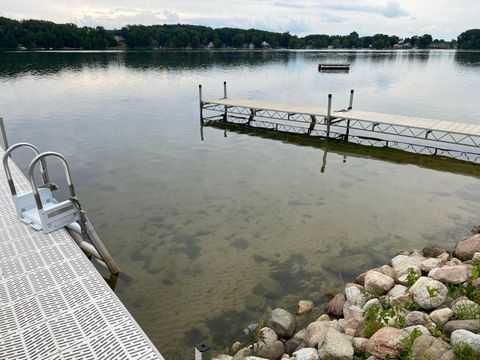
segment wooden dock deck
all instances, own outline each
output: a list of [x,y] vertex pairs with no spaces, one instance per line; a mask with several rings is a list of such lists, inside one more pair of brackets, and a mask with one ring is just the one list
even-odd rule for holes
[[[403,137],[414,139],[415,143],[426,142],[430,145],[438,144],[459,146],[470,151],[480,146],[480,125],[409,116],[371,112],[353,109],[353,90],[351,91],[350,104],[345,109],[333,110],[331,104],[332,95],[328,97],[327,107],[307,106],[285,104],[227,97],[225,82],[224,85],[224,98],[202,101],[202,91],[200,86],[200,107],[201,123],[212,121],[228,121],[234,123],[280,131],[347,140],[353,136],[389,140],[393,140]],[[203,116],[209,112],[213,112],[213,116]]]
[[[17,217],[12,201],[4,171],[0,171],[0,359],[24,360],[29,359],[158,359],[164,359],[104,280],[66,231],[61,229],[46,235],[22,223]],[[13,162],[11,168],[19,191],[30,191],[30,186],[25,177]],[[0,147],[0,158],[5,153]]]

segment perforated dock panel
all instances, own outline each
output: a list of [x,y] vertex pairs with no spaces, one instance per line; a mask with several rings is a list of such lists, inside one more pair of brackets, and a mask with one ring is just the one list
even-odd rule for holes
[[[0,359],[49,359],[164,359],[104,280],[64,229],[46,235],[23,224],[17,217],[11,199],[4,171],[0,168]],[[11,168],[18,192],[29,191],[29,186],[25,177],[15,165],[11,163]],[[0,159],[5,152],[0,148]]]

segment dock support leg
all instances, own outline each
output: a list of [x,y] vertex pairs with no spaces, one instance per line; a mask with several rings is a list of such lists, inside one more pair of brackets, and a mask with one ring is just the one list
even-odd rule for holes
[[1,132],[4,145],[4,150],[7,150],[9,146],[8,142],[3,118],[0,118],[0,132]]
[[[227,109],[228,109],[226,105],[225,104],[224,110],[223,121],[226,122],[227,120]],[[223,82],[224,88],[224,99],[228,98],[227,97],[227,90],[226,81]]]
[[200,83],[199,88],[199,98],[200,116],[200,125],[203,126],[204,124],[203,113],[203,109],[202,92],[202,86]]
[[307,132],[307,133],[309,136],[314,129],[316,125],[316,116],[312,115],[310,115],[311,119],[311,122],[309,128]]
[[350,124],[350,118],[349,120],[348,118],[346,127],[346,131],[345,135],[344,140],[348,141],[349,136]]
[[351,110],[353,105],[353,100],[354,92],[353,88],[350,92],[350,98],[348,110]]
[[331,110],[332,98],[332,94],[328,94],[328,105],[327,122],[327,138],[331,137],[330,136],[331,118]]
[[251,121],[253,121],[256,114],[256,110],[252,108],[250,108],[250,115],[248,119],[247,125],[250,125]]

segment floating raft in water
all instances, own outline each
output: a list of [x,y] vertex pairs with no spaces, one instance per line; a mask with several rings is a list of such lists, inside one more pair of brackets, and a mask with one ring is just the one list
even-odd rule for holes
[[321,71],[330,71],[328,70],[337,71],[348,71],[350,67],[350,64],[348,63],[326,63],[322,64],[322,63],[318,65],[318,70]]

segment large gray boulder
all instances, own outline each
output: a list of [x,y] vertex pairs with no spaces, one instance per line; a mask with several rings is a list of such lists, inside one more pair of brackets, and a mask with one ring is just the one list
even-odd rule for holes
[[366,291],[373,294],[382,295],[389,291],[395,285],[395,281],[390,277],[379,272],[375,271],[368,271],[365,277],[364,286]]
[[424,309],[434,309],[445,303],[447,298],[448,290],[445,285],[438,281],[427,277],[420,277],[412,286],[410,289],[410,293],[413,294],[413,300]]
[[478,319],[480,312],[480,305],[471,300],[467,299],[463,299],[457,300],[453,303],[452,302],[451,308],[454,314],[454,317],[458,318],[462,318],[468,320]]
[[280,308],[275,308],[272,312],[267,322],[267,326],[275,331],[276,334],[280,337],[287,338],[292,336],[294,332],[296,324],[295,322],[295,318],[292,314],[285,310]]
[[318,353],[320,358],[328,360],[332,359],[339,360],[351,360],[354,354],[353,341],[353,337],[343,334],[332,327],[330,327],[327,331],[324,341],[318,344]]
[[[342,293],[338,293],[340,294],[335,295],[332,299],[327,305],[325,310],[327,314],[336,317],[341,317],[343,314],[343,308],[346,301],[345,295]],[[357,289],[359,293],[361,292]]]
[[443,341],[428,334],[429,335],[422,335],[415,339],[412,346],[412,359],[427,359],[450,360],[454,360],[455,356],[449,344]]
[[284,352],[284,346],[282,342],[278,340],[267,340],[263,342],[259,342],[255,344],[257,350],[255,355],[271,360],[277,360],[283,356]]
[[293,354],[296,358],[296,360],[319,360],[318,350],[315,348],[303,348],[293,353]]
[[450,341],[451,345],[455,348],[455,345],[466,344],[471,347],[474,352],[478,355],[480,355],[480,335],[471,332],[466,330],[460,329],[461,330],[456,330],[452,333]]
[[425,325],[429,320],[429,319],[428,315],[423,312],[419,311],[412,311],[405,317],[406,323],[407,326],[420,325]]
[[432,269],[440,267],[443,265],[443,261],[441,259],[433,258],[428,258],[428,259],[424,261],[421,265],[421,269],[422,271],[427,273],[431,271]]
[[460,329],[465,330],[472,331],[470,332],[478,333],[480,330],[480,321],[478,320],[453,320],[446,322],[443,328],[443,332],[448,338],[455,331]]
[[433,322],[439,326],[442,326],[452,318],[453,312],[450,308],[442,308],[444,309],[439,309],[435,310],[430,313],[430,318]]
[[304,341],[308,347],[318,347],[319,342],[323,343],[327,332],[330,327],[332,327],[338,331],[342,331],[340,325],[337,321],[317,321],[311,323],[307,326],[305,334]]
[[458,284],[463,283],[468,280],[471,274],[471,270],[472,266],[468,264],[461,264],[463,265],[449,266],[445,266],[438,268],[434,268],[428,273],[428,277],[430,277],[443,283]]
[[421,256],[414,256],[398,255],[391,260],[393,269],[397,272],[399,276],[406,274],[409,268],[413,268],[420,273],[421,265],[426,259],[425,257]]
[[419,331],[422,335],[431,335],[430,332],[425,326],[421,325],[412,325],[414,326],[409,326],[404,328],[404,329],[407,333],[411,335],[415,330]]
[[382,328],[375,333],[367,342],[365,346],[365,350],[369,353],[381,359],[385,359],[388,356],[394,357],[398,355],[404,347],[402,340],[409,335],[407,332],[403,330],[387,326]]
[[459,242],[456,247],[454,251],[454,256],[462,261],[471,260],[476,252],[480,252],[480,235],[476,235],[470,238]]

